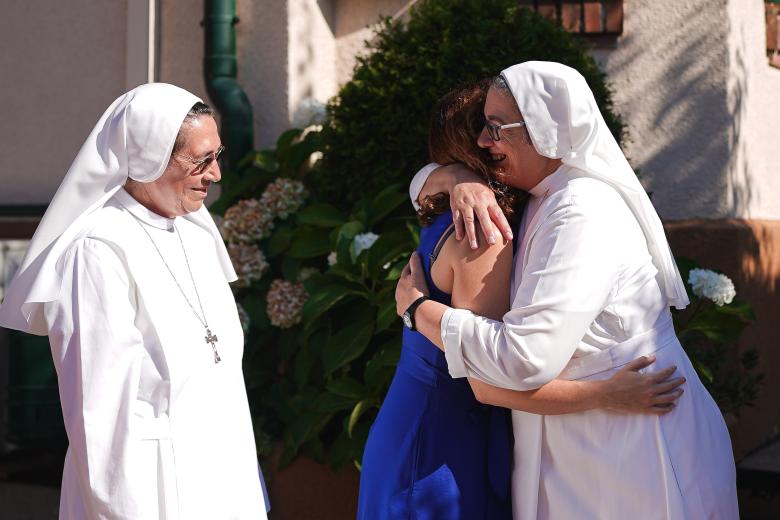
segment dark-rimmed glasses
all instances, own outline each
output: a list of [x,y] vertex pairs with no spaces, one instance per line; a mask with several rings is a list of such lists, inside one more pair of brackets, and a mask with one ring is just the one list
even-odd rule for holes
[[210,166],[214,161],[217,161],[225,149],[225,145],[221,145],[216,151],[210,153],[201,159],[195,159],[191,157],[184,155],[180,154],[176,154],[177,157],[184,159],[191,163],[195,168],[193,169],[200,171],[204,170]]
[[506,124],[498,125],[500,124],[493,123],[483,116],[483,120],[484,126],[487,131],[490,138],[495,142],[500,141],[501,137],[501,130],[511,128],[515,128],[525,126],[526,122],[521,122]]

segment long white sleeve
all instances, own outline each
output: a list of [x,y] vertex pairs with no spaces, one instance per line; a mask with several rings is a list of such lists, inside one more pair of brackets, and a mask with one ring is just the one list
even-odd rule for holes
[[84,239],[75,243],[63,258],[63,299],[46,304],[45,310],[53,356],[58,374],[61,403],[72,456],[76,466],[87,515],[91,519],[125,519],[148,518],[141,504],[135,500],[142,475],[129,474],[133,465],[128,461],[129,445],[139,440],[131,438],[129,431],[144,352],[141,332],[135,327],[136,308],[134,284],[128,278],[124,264],[110,246],[95,239]]
[[450,309],[442,317],[442,333],[450,374],[454,377],[473,376],[497,386],[520,390],[535,389],[554,379],[563,370],[594,319],[602,312],[618,280],[620,257],[617,250],[621,228],[610,208],[612,204],[620,204],[610,193],[597,187],[599,197],[579,197],[567,192],[554,194],[561,200],[552,200],[544,211],[540,225],[527,246],[527,264],[523,267],[521,258],[516,259],[516,269],[523,269],[511,309],[500,321],[489,320],[464,310]]
[[420,206],[418,200],[420,194],[428,178],[433,171],[437,169],[440,165],[436,163],[429,163],[418,171],[413,178],[410,184],[409,190],[410,198],[415,210],[419,210]]

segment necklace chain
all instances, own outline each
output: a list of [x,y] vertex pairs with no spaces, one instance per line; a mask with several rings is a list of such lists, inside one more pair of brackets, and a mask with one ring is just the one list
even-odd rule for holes
[[209,328],[207,322],[206,317],[193,275],[185,248],[180,234],[174,222],[173,228],[176,233],[180,243],[185,260],[191,279],[197,300],[203,317],[199,315],[187,296],[170,267],[166,261],[159,248],[149,232],[136,216],[133,215],[136,221],[150,240],[186,302],[197,318],[206,329]]

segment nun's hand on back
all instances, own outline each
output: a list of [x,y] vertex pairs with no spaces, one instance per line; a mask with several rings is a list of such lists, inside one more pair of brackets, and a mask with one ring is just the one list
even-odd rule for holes
[[432,184],[442,188],[436,191],[446,191],[450,196],[450,204],[452,209],[455,226],[455,236],[458,241],[466,236],[472,249],[476,249],[478,245],[478,234],[476,230],[477,225],[481,229],[483,237],[488,243],[492,244],[499,240],[502,234],[507,240],[512,240],[512,230],[496,200],[494,192],[490,189],[484,179],[466,167],[457,163],[440,166],[430,176],[435,180]]

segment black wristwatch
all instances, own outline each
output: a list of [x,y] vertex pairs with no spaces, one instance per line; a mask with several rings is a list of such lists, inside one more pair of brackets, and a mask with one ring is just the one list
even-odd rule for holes
[[412,331],[416,331],[415,317],[415,312],[419,306],[425,301],[431,299],[427,296],[421,296],[411,304],[403,314],[402,318],[404,325]]

